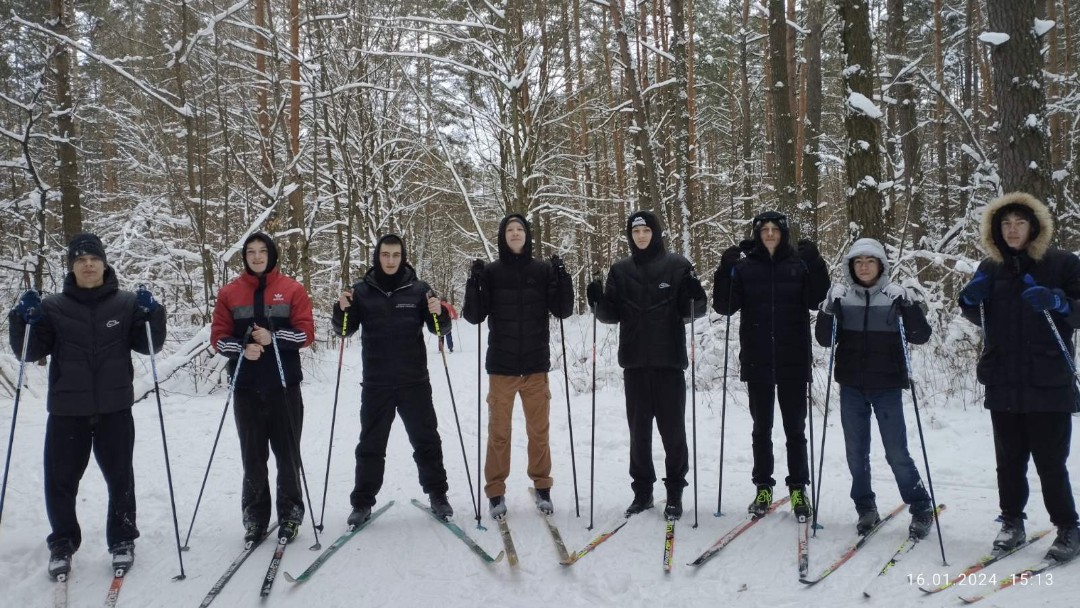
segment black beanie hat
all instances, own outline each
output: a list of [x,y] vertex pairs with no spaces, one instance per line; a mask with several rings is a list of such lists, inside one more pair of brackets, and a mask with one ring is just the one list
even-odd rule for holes
[[87,255],[92,255],[100,258],[106,266],[108,263],[103,243],[98,236],[92,233],[79,233],[72,238],[68,246],[67,259],[69,271],[73,267],[75,260],[79,257]]

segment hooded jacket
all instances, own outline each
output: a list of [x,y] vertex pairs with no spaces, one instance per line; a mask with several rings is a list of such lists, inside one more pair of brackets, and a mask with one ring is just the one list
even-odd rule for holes
[[[1055,228],[1050,213],[1042,202],[1025,193],[1010,193],[994,200],[985,209],[980,224],[981,244],[989,257],[980,263],[977,271],[987,273],[992,283],[990,297],[984,303],[986,325],[983,352],[978,363],[977,374],[979,381],[986,386],[985,405],[987,409],[1018,413],[1048,411],[1066,412],[1075,411],[1077,402],[1073,375],[1054,335],[1055,330],[1073,357],[1073,330],[1080,326],[1080,260],[1073,254],[1050,246]],[[1063,290],[1072,308],[1067,316],[1049,311],[1053,326],[1022,299],[1021,293],[1030,286],[1024,279],[1027,274],[1040,286]],[[1029,219],[1033,220],[1031,239],[1025,249],[1016,252],[1006,245],[1001,235],[1001,218],[1017,205],[1030,211]],[[981,323],[979,307],[959,303],[964,317],[977,325]]]
[[[790,230],[780,214],[769,212],[758,216],[754,223],[753,244],[746,256],[738,261],[730,275],[714,274],[713,309],[720,314],[729,315],[741,310],[740,337],[740,377],[744,382],[763,383],[809,382],[811,370],[810,310],[815,309],[825,297],[830,283],[826,264],[820,256],[807,265],[792,246]],[[781,229],[781,240],[771,257],[761,238],[761,227],[768,222],[776,223]]]
[[[147,342],[146,323],[150,324],[153,353],[161,351],[166,335],[166,314],[164,305],[160,305],[148,316],[138,307],[134,292],[120,290],[113,268],[106,266],[103,285],[89,289],[78,287],[73,272],[66,275],[62,292],[44,298],[41,306],[42,318],[32,325],[25,359],[32,362],[51,355],[47,407],[50,414],[66,416],[87,416],[111,413],[132,407],[134,400],[132,350],[148,356],[152,346]],[[14,310],[9,317],[9,335],[11,346],[17,356],[22,356],[22,343],[26,326]]]
[[[903,389],[908,387],[908,373],[899,332],[898,314],[903,321],[907,342],[921,345],[928,341],[932,331],[920,306],[913,304],[904,307],[881,292],[890,283],[888,259],[883,246],[874,239],[864,238],[856,241],[844,257],[845,282],[849,288],[836,309],[835,379],[839,384],[867,390]],[[878,260],[882,272],[872,286],[862,286],[853,272],[853,260],[861,256],[872,256]],[[827,347],[831,345],[834,316],[821,311],[817,317],[815,332],[818,343]]]
[[[603,295],[597,302],[595,313],[598,321],[609,324],[619,323],[619,365],[625,369],[658,368],[685,370],[688,365],[686,338],[684,326],[690,319],[704,316],[706,312],[705,298],[694,301],[693,312],[689,295],[683,291],[683,280],[693,274],[693,267],[684,256],[667,252],[663,240],[663,230],[658,218],[650,211],[638,211],[628,217],[625,234],[632,254],[616,262],[608,273]],[[652,231],[652,239],[644,251],[633,244],[632,231],[635,225],[647,225]]]
[[[525,216],[511,213],[500,222],[498,237],[499,260],[486,264],[479,280],[470,277],[467,283],[462,315],[472,325],[488,320],[488,348],[486,358],[486,372],[495,375],[521,376],[550,371],[550,346],[549,313],[562,320],[573,313],[573,285],[568,275],[559,276],[548,261],[532,259],[532,231]],[[525,229],[526,237],[523,250],[518,255],[512,252],[506,242],[505,235],[507,224],[512,221],[520,222]]]
[[245,240],[243,250],[253,241],[260,240],[266,245],[268,252],[267,270],[260,276],[255,274],[244,259],[245,272],[226,285],[219,291],[214,310],[211,331],[211,343],[217,352],[229,358],[229,372],[233,374],[247,344],[251,343],[250,331],[255,325],[272,331],[275,340],[265,347],[259,359],[253,361],[244,359],[236,383],[237,388],[250,389],[254,388],[267,389],[282,385],[275,352],[280,352],[282,372],[287,386],[298,385],[303,379],[299,349],[310,345],[314,338],[314,324],[310,299],[303,286],[296,281],[281,274],[277,267],[278,255],[276,245],[268,235],[257,231]]

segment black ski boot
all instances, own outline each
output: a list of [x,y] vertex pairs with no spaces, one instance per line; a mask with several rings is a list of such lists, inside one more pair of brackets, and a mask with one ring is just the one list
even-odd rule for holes
[[445,521],[449,521],[453,516],[454,512],[445,493],[432,492],[429,496],[429,502],[431,510],[435,516]]
[[757,488],[757,492],[753,501],[748,508],[748,513],[756,517],[764,516],[768,511],[772,503],[773,497],[772,486],[760,485]]
[[625,516],[628,517],[642,512],[653,507],[653,496],[651,492],[635,492],[633,501],[625,511]]

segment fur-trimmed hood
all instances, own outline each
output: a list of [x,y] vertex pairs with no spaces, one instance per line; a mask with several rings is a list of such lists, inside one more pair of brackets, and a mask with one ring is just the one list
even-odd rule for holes
[[980,242],[990,258],[1000,263],[1004,262],[1007,247],[1001,234],[1000,215],[1006,207],[1019,206],[1027,208],[1034,218],[1035,225],[1032,226],[1033,237],[1026,248],[1027,255],[1034,260],[1040,260],[1048,251],[1054,232],[1053,219],[1046,205],[1031,195],[1021,192],[1013,192],[997,198],[990,202],[984,210],[980,223]]

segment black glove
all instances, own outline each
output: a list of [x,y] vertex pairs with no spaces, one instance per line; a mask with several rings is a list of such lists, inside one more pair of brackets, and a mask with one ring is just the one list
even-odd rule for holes
[[152,313],[159,307],[159,303],[154,298],[149,290],[141,284],[136,291],[136,300],[138,307],[148,313]]
[[821,257],[820,253],[815,243],[808,239],[803,239],[797,242],[797,251],[802,261],[808,265]]
[[717,272],[725,276],[730,276],[733,269],[736,264],[742,256],[742,251],[739,246],[731,246],[722,253],[720,266]]
[[482,280],[483,273],[485,266],[485,262],[480,259],[476,259],[472,264],[470,270],[470,279],[478,281]]
[[14,310],[15,314],[22,319],[25,324],[35,324],[41,317],[41,298],[37,291],[33,290],[28,290],[21,296],[19,301]]
[[699,279],[691,273],[682,279],[681,288],[684,293],[692,300],[696,301],[705,299],[706,295]]
[[557,255],[552,255],[550,259],[550,263],[558,278],[569,277],[569,275],[561,258]]
[[587,301],[590,307],[595,307],[598,301],[603,297],[604,289],[603,282],[599,279],[595,279],[587,285],[586,293]]

